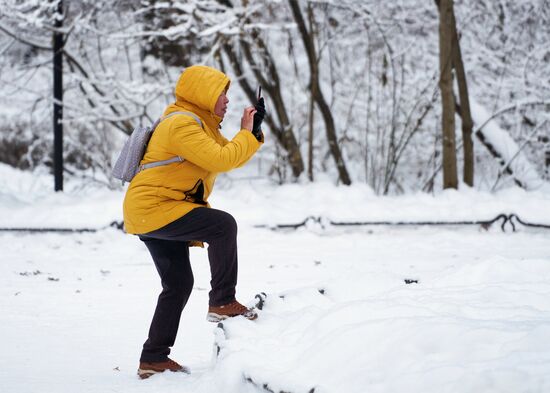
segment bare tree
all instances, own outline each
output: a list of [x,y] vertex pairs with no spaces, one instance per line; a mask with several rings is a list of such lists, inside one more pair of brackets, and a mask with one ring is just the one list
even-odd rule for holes
[[346,185],[351,185],[351,179],[348,173],[338,142],[334,119],[330,108],[319,86],[319,71],[316,52],[312,32],[307,29],[300,7],[297,0],[289,0],[289,4],[295,21],[296,21],[303,43],[305,47],[310,69],[310,89],[316,103],[324,119],[328,143],[330,151],[334,159],[339,175],[339,179]]
[[[452,30],[452,65],[456,72],[460,104],[456,104],[457,113],[461,116],[464,161],[463,178],[464,182],[470,186],[474,186],[474,153],[472,135],[473,124],[470,107],[467,81],[460,46],[459,38],[456,25],[456,20],[454,11],[454,7],[451,7],[451,17],[450,26]],[[440,8],[440,0],[435,0],[436,6]]]
[[458,188],[457,171],[457,163],[455,145],[455,105],[453,91],[452,60],[453,46],[452,12],[453,0],[440,0],[439,46],[440,50],[439,60],[440,66],[440,86],[442,101],[442,120],[443,164],[443,188]]
[[474,164],[475,160],[472,135],[473,122],[470,109],[469,97],[467,81],[463,63],[462,56],[456,26],[456,22],[453,11],[452,15],[453,43],[453,65],[456,72],[459,93],[460,105],[456,108],[461,117],[462,129],[463,151],[464,168],[463,169],[463,181],[472,188],[474,184]]
[[[287,111],[282,92],[284,88],[281,82],[275,59],[268,45],[262,37],[260,29],[256,27],[245,29],[252,17],[259,17],[256,13],[241,19],[240,24],[240,32],[237,36],[220,33],[218,37],[221,43],[221,47],[235,73],[239,84],[250,102],[256,102],[256,91],[254,86],[261,85],[263,90],[271,99],[271,113],[266,117],[265,121],[281,146],[286,152],[286,159],[291,168],[293,177],[298,178],[304,170],[303,158]],[[233,8],[233,3],[229,0],[217,0],[221,5],[228,8]],[[218,61],[223,69],[224,65],[222,56],[218,56]],[[246,72],[246,67],[250,68],[251,74]],[[248,6],[248,1],[243,1],[243,5]],[[239,51],[245,57],[239,56]]]
[[[308,152],[307,169],[308,177],[310,181],[314,181],[313,167],[314,153],[314,126],[315,104],[315,95],[314,88],[316,88],[316,85],[312,85],[311,88],[309,100],[308,121]],[[316,24],[313,12],[313,8],[309,2],[307,7],[309,29],[312,35],[315,37],[316,33],[317,24]]]

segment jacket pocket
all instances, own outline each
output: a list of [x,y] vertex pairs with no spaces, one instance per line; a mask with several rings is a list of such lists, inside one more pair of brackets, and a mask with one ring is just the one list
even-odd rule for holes
[[199,179],[195,184],[193,188],[187,191],[184,191],[185,196],[184,200],[188,202],[204,205],[207,205],[207,203],[204,199],[204,187],[203,180]]

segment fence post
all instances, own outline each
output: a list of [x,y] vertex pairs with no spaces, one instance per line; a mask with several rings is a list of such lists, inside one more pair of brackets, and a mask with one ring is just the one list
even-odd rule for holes
[[60,30],[63,25],[63,0],[58,0],[57,5],[57,9],[55,13],[55,20],[54,25],[56,29],[53,34],[53,96],[54,100],[53,107],[54,154],[53,155],[54,167],[54,175],[55,191],[63,191],[63,126],[62,122],[63,116],[63,60],[63,35]]

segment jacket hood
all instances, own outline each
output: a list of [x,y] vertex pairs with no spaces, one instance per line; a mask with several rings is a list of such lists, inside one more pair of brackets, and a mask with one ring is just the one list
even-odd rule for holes
[[222,91],[228,88],[230,84],[230,80],[225,74],[218,70],[207,66],[196,65],[186,68],[181,74],[175,88],[176,104],[191,104],[202,110],[209,112],[217,118],[222,120],[215,115],[214,111],[216,103]]

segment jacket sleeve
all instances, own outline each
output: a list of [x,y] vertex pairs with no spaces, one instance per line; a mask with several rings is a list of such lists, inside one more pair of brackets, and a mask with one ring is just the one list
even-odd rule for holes
[[186,120],[179,122],[174,122],[170,134],[171,149],[178,155],[198,166],[211,172],[227,172],[244,164],[251,158],[261,145],[252,134],[249,130],[242,129],[237,133],[233,139],[223,146],[221,145],[211,137],[192,119]]

